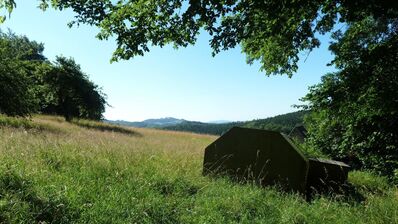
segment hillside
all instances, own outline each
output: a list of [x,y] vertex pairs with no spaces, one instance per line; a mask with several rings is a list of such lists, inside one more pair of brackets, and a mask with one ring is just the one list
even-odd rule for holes
[[234,183],[225,178],[212,178],[201,176],[204,148],[218,137],[216,136],[150,129],[124,127],[89,121],[77,120],[67,123],[61,117],[43,116],[34,116],[32,120],[26,120],[0,116],[0,223],[334,223],[398,223],[398,193],[396,188],[389,186],[385,179],[366,172],[350,172],[349,179],[353,189],[353,194],[316,197],[313,201],[307,202],[299,195],[281,192],[275,187],[262,188],[251,184],[242,184]]
[[204,134],[220,135],[231,128],[235,126],[240,126],[245,122],[235,122],[219,124],[207,123],[191,121],[186,121],[177,125],[161,127],[163,128],[161,129],[168,130],[197,133]]
[[235,126],[262,129],[282,132],[288,134],[295,126],[303,123],[303,118],[307,111],[298,111],[268,118],[249,121],[233,122],[217,121],[210,123],[201,122],[195,121],[190,121],[182,119],[172,118],[149,119],[139,122],[132,122],[120,120],[115,121],[107,120],[105,121],[108,123],[132,127],[154,128],[177,131],[190,132],[204,134],[220,135]]
[[172,126],[177,125],[184,122],[185,120],[169,117],[165,117],[167,118],[153,119],[148,119],[143,121],[137,122],[132,122],[121,120],[112,121],[110,120],[106,120],[107,123],[115,124],[120,125],[134,127],[140,127],[155,128],[159,128],[167,126]]
[[220,135],[235,126],[262,129],[282,132],[288,134],[295,126],[303,123],[303,118],[307,111],[299,111],[268,118],[242,122],[236,122],[216,124],[197,122],[189,121],[185,121],[181,123],[175,125],[162,127],[162,129],[200,133],[209,134]]

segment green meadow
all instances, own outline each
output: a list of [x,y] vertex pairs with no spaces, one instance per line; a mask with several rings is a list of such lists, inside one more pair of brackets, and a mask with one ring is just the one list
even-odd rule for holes
[[250,183],[235,183],[225,178],[210,178],[201,175],[204,149],[216,136],[148,129],[127,128],[96,122],[77,120],[66,123],[62,117],[44,116],[35,116],[30,120],[0,116],[0,223],[398,223],[398,191],[383,178],[364,172],[350,172],[349,182],[355,187],[356,195],[321,195],[308,203],[301,195],[281,191],[276,187],[263,188]]

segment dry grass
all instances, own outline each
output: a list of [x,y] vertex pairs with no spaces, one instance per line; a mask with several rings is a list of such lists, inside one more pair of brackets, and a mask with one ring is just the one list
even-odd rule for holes
[[[239,223],[398,223],[398,201],[395,188],[389,186],[381,179],[373,178],[371,174],[358,172],[351,174],[350,179],[360,185],[366,200],[360,203],[343,201],[327,197],[321,197],[308,204],[298,195],[282,193],[272,188],[259,188],[255,186],[234,184],[225,179],[211,179],[201,176],[204,148],[214,140],[215,136],[148,129],[128,128],[133,134],[126,134],[92,127],[105,125],[101,123],[91,122],[90,127],[64,122],[62,118],[49,116],[35,116],[31,122],[61,131],[36,131],[4,125],[0,127],[0,223],[32,223],[36,222],[59,223]],[[377,189],[377,191],[367,191],[367,189]]]

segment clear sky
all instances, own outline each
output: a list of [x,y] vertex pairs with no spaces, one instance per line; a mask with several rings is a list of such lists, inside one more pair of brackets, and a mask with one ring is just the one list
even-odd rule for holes
[[[114,40],[100,41],[94,37],[99,32],[97,28],[83,25],[69,29],[66,24],[73,19],[73,12],[48,10],[44,12],[37,8],[38,1],[17,0],[17,7],[5,23],[0,26],[3,31],[9,27],[14,33],[26,35],[29,39],[44,43],[45,47],[44,55],[50,60],[54,60],[56,55],[61,55],[74,58],[81,66],[83,71],[89,75],[90,79],[100,86],[107,95],[108,102],[111,106],[106,109],[105,118],[114,120],[119,119],[131,121],[138,121],[150,118],[173,117],[199,121],[228,120],[232,121],[264,118],[297,110],[291,106],[300,103],[299,99],[307,93],[309,86],[319,83],[321,75],[334,70],[326,65],[333,58],[327,48],[329,40],[327,37],[321,37],[321,47],[312,52],[305,61],[300,62],[299,71],[291,78],[284,76],[274,76],[268,77],[263,73],[259,71],[260,66],[256,64],[250,65],[246,64],[244,55],[239,48],[223,52],[213,58],[208,43],[209,37],[204,33],[199,36],[196,45],[176,50],[169,46],[162,48],[154,47],[143,57],[137,57],[128,61],[109,63],[112,53],[116,46]],[[302,58],[305,59],[307,55],[303,53]]]

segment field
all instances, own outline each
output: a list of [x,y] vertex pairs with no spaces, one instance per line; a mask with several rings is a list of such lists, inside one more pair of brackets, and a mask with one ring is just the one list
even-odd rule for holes
[[398,223],[398,190],[387,183],[385,179],[366,172],[350,172],[349,179],[356,193],[351,195],[319,196],[307,203],[300,195],[278,191],[277,187],[261,188],[251,184],[237,184],[226,179],[205,177],[201,175],[204,148],[216,138],[215,136],[147,129],[124,128],[101,123],[76,120],[68,124],[62,118],[51,116],[35,116],[30,120],[25,120],[0,116],[0,223]]

